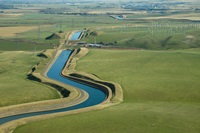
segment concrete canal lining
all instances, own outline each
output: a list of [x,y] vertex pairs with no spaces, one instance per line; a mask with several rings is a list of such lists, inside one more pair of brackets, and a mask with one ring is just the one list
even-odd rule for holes
[[56,113],[68,111],[78,109],[84,108],[92,106],[97,105],[105,101],[107,97],[107,94],[103,91],[100,90],[93,87],[78,83],[74,81],[68,79],[64,77],[60,74],[62,70],[64,67],[66,61],[67,61],[71,54],[71,51],[69,50],[65,50],[64,52],[63,50],[57,59],[47,73],[47,76],[50,78],[69,85],[74,86],[83,90],[88,93],[88,97],[89,96],[87,100],[77,105],[66,108],[59,109],[47,111],[31,113],[17,115],[0,118],[0,124],[3,124],[7,122],[19,119],[33,116],[37,116],[42,115]]

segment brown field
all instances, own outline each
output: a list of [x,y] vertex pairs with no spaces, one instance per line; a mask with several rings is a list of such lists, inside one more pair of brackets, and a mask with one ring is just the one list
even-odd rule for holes
[[200,20],[199,14],[195,13],[190,13],[186,14],[179,14],[166,16],[156,17],[147,17],[143,19],[181,19],[196,20]]
[[0,14],[0,17],[16,17],[24,15],[22,14],[18,14],[20,13],[16,14]]
[[12,37],[16,36],[16,33],[20,33],[35,29],[38,27],[36,26],[18,26],[14,27],[0,27],[0,37]]

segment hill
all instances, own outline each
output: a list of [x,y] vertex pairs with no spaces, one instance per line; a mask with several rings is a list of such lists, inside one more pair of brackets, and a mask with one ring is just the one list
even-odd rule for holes
[[60,36],[55,33],[52,34],[44,39],[48,40],[59,39],[60,39]]

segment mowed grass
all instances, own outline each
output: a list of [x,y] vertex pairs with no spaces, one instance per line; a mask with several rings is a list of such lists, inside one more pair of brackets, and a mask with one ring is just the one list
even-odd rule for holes
[[32,67],[41,61],[41,59],[40,58],[36,56],[36,53],[28,52],[17,52],[11,51],[13,52],[1,52],[0,55],[0,107],[18,104],[36,101],[51,99],[59,98],[59,94],[53,89],[41,84],[40,83],[28,80],[27,77],[28,72],[32,69]]
[[200,64],[200,49],[172,51],[154,51],[114,50],[103,50],[90,50],[87,56],[78,61],[77,71],[85,71],[97,75],[100,79],[117,82],[122,85],[124,93],[124,102],[118,105],[101,110],[51,119],[38,122],[32,123],[18,127],[15,131],[15,133],[27,133],[25,132],[33,133],[37,132],[38,133],[62,133],[66,132],[79,133],[113,133],[185,133],[198,133],[200,130],[200,87],[200,70],[199,72]]

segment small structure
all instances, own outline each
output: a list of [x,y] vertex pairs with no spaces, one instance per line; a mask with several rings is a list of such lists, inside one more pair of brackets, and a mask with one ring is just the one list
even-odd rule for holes
[[89,47],[96,47],[101,48],[103,46],[100,44],[89,44]]
[[124,20],[124,19],[123,15],[119,15],[115,17],[117,18],[116,19],[120,20]]
[[124,15],[112,15],[109,17],[115,18],[113,19],[124,20],[125,19]]

